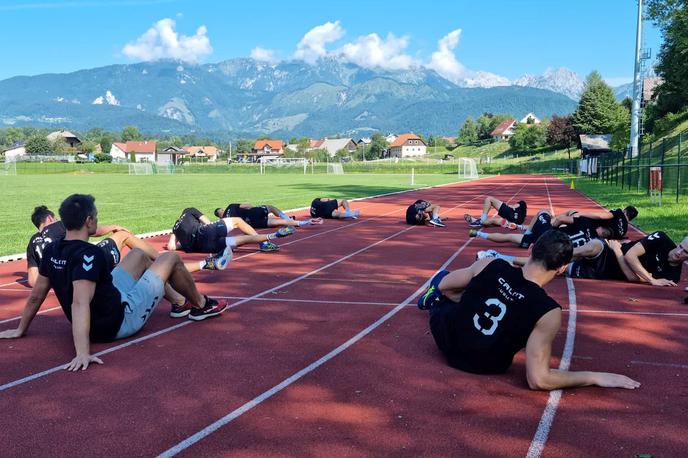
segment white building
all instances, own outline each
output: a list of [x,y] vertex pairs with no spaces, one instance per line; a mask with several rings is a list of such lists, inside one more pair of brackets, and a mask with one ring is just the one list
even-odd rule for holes
[[16,161],[18,157],[26,155],[26,150],[24,142],[19,142],[14,144],[7,149],[3,151],[6,162]]
[[345,150],[350,153],[355,152],[357,148],[356,143],[350,138],[341,138],[333,139],[325,138],[321,145],[320,144],[319,149],[326,149],[330,157],[334,157],[339,150]]
[[542,122],[541,121],[534,113],[530,112],[522,118],[519,122],[519,123],[524,124],[539,124]]
[[390,157],[417,157],[426,155],[427,151],[427,145],[420,137],[412,133],[408,133],[404,134],[400,134],[390,145],[389,152],[390,150]]

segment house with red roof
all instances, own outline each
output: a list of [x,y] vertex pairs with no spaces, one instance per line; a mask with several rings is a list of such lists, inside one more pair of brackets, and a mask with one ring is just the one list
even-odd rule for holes
[[118,142],[113,143],[111,149],[110,154],[114,160],[136,162],[156,162],[156,141],[127,141],[126,143]]
[[244,155],[244,158],[254,162],[264,159],[276,159],[283,157],[285,144],[282,140],[262,139],[264,140],[257,140],[252,150],[248,155]]
[[389,145],[389,153],[390,157],[414,157],[427,155],[427,144],[417,135],[413,133],[405,133],[397,136],[395,140]]
[[516,120],[511,119],[501,122],[491,133],[492,138],[496,141],[508,141],[514,134],[514,129],[516,124]]

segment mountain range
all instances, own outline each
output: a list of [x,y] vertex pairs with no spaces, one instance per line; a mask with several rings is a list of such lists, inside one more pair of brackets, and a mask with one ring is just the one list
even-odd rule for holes
[[328,58],[311,65],[300,61],[287,61],[271,64],[242,57],[213,64],[193,65],[176,61],[162,61],[101,67],[64,74],[49,74],[15,77],[0,81],[0,127],[27,125],[82,130],[94,127],[118,130],[127,125],[135,125],[145,132],[159,134],[197,133],[226,137],[269,135],[278,137],[305,136],[319,137],[333,134],[368,135],[374,131],[391,132],[413,131],[427,133],[454,134],[468,116],[476,117],[484,112],[509,113],[517,117],[533,112],[542,117],[567,114],[574,110],[583,84],[576,74],[566,69],[549,70],[540,76],[527,75],[506,86],[496,86],[489,82],[482,87],[479,79],[471,82],[471,87],[460,87],[427,68],[395,70],[370,69]]

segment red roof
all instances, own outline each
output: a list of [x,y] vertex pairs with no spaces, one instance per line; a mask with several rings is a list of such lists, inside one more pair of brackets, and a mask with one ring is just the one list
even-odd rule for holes
[[403,146],[408,140],[420,140],[425,146],[425,142],[417,135],[412,133],[407,133],[403,134],[400,134],[395,140],[395,141],[390,144],[390,148],[399,147]]
[[156,153],[156,141],[128,141],[125,143],[112,143],[126,153]]
[[311,139],[309,143],[310,143],[309,146],[311,148],[317,148],[321,147],[324,142],[324,140],[313,140]]
[[516,121],[513,119],[509,119],[511,120],[506,120],[501,123],[492,131],[491,136],[498,136],[504,134],[505,131],[510,128],[514,125]]
[[269,145],[271,150],[279,150],[283,149],[284,142],[281,140],[257,140],[254,149],[257,150],[262,150],[267,145]]

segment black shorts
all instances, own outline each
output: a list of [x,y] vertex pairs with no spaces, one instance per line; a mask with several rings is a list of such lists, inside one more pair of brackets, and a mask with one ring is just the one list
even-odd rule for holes
[[518,247],[528,249],[532,243],[533,244],[546,232],[552,228],[551,221],[551,214],[543,212],[538,215],[538,216],[536,221],[530,233],[523,234],[522,241]]
[[106,261],[111,270],[118,265],[121,259],[121,255],[120,251],[115,242],[112,238],[106,238],[97,243],[96,246],[101,249],[104,253],[106,257]]
[[266,206],[257,206],[259,207],[244,208],[240,208],[236,211],[236,215],[233,214],[232,216],[238,216],[248,224],[254,228],[261,229],[268,227],[268,217],[269,213]]
[[312,201],[310,211],[311,217],[316,218],[332,218],[332,213],[339,207],[338,202],[335,198],[328,201],[323,201],[319,198],[317,198]]
[[510,222],[517,224],[521,224],[524,222],[526,215],[526,207],[521,203],[517,209],[515,209],[505,203],[503,203],[498,210],[498,215]]
[[226,239],[228,231],[224,221],[220,220],[213,223],[204,225],[199,227],[195,235],[193,244],[190,250],[186,250],[187,252],[204,253],[218,253],[222,251],[226,248]]
[[573,278],[596,279],[623,280],[626,278],[617,261],[613,250],[603,241],[604,246],[602,252],[594,258],[590,259],[584,259],[573,262],[569,268],[568,275]]

